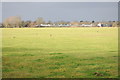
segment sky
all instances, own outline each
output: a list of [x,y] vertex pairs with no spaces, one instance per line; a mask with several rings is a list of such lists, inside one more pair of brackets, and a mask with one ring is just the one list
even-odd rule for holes
[[29,20],[34,21],[39,17],[45,18],[44,19],[45,21],[49,21],[50,20],[55,22],[56,21],[62,21],[60,20],[67,21],[94,21],[117,21],[118,19],[118,2],[3,2],[2,5],[2,18],[3,20],[11,16],[19,16],[23,19],[21,20]]
[[118,2],[120,0],[0,0],[3,2]]

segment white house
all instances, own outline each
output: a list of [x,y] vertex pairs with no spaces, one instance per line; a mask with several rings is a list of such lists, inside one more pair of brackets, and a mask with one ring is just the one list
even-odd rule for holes
[[80,26],[87,27],[92,27],[94,25],[92,24],[83,24]]
[[102,24],[100,23],[96,25],[99,27],[102,27]]

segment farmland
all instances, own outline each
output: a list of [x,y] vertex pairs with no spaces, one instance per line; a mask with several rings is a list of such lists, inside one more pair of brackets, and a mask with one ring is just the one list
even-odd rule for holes
[[3,67],[2,72],[3,70],[3,78],[117,78],[118,74],[118,28],[114,27],[96,28],[97,27],[86,28],[88,27],[84,28],[3,28],[2,31],[2,45]]

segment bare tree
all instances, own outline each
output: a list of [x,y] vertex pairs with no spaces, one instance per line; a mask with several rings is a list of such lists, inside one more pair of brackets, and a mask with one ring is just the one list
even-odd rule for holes
[[39,18],[37,18],[36,23],[38,25],[45,23],[44,19],[41,17]]
[[49,20],[47,23],[49,24],[53,24],[52,21]]
[[6,27],[12,27],[10,28],[15,27],[20,27],[21,23],[21,18],[17,16],[13,16],[9,17],[3,21],[3,25]]

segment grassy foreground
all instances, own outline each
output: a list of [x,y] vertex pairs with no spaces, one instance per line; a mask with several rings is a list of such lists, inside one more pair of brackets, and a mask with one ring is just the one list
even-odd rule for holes
[[10,28],[5,28],[7,29],[2,29],[2,44],[3,54],[2,52],[3,58],[3,78],[116,78],[118,75],[118,32],[117,34],[118,30],[117,28]]

